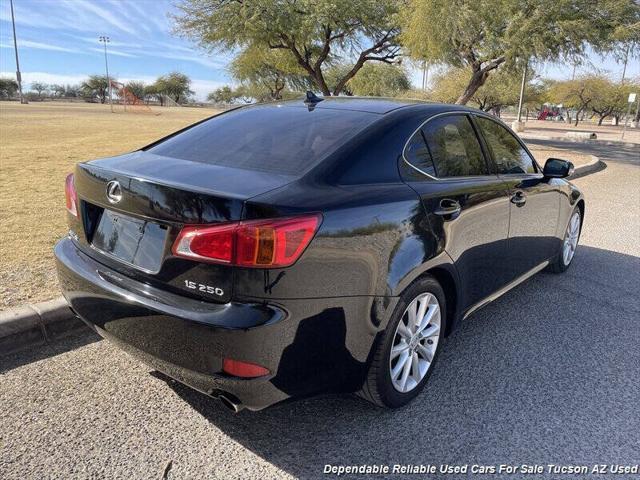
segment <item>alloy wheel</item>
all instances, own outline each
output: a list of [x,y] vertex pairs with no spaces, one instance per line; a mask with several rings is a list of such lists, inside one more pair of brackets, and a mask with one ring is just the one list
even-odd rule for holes
[[569,265],[575,253],[577,247],[580,230],[580,213],[576,210],[573,214],[567,228],[563,245],[563,262],[565,266]]
[[416,388],[426,375],[433,361],[439,343],[441,324],[441,311],[439,303],[435,295],[427,292],[419,295],[409,304],[398,324],[395,332],[389,359],[389,366],[392,383],[395,389],[402,393],[406,393]]

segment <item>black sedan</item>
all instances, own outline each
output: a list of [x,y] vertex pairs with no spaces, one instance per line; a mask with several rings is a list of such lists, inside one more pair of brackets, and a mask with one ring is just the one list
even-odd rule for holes
[[419,395],[432,371],[444,338],[473,312],[545,267],[559,273],[570,267],[580,233],[586,205],[580,192],[566,180],[573,168],[569,162],[550,158],[542,169],[519,138],[500,121],[480,111],[460,106],[367,98],[318,98],[310,94],[306,100],[242,107],[206,120],[132,153],[79,164],[65,183],[70,233],[55,248],[61,287],[73,311],[98,333],[173,378],[220,400],[235,412],[245,407],[255,411],[289,398],[325,392],[354,392],[380,406],[395,409]]

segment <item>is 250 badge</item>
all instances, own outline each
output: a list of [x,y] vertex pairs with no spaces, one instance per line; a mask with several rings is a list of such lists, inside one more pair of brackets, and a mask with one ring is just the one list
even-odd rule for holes
[[218,287],[203,284],[188,280],[184,280],[185,287],[189,289],[194,290],[201,292],[215,295],[220,296],[224,296],[224,290]]

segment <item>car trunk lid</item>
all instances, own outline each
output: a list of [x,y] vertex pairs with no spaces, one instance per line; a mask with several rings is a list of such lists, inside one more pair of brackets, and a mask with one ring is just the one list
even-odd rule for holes
[[182,293],[210,301],[225,302],[230,300],[233,281],[233,268],[226,265],[207,264],[174,257],[171,252],[171,246],[184,225],[208,225],[241,220],[245,200],[286,184],[295,179],[289,176],[224,167],[155,155],[147,152],[135,152],[131,154],[79,164],[76,169],[74,181],[79,203],[79,218],[73,228],[85,252],[122,274]]

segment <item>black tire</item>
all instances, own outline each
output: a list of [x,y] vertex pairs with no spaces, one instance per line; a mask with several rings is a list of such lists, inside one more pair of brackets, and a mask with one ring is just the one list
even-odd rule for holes
[[[570,266],[574,258],[575,254],[571,256],[571,258],[568,263],[565,263],[563,256],[563,252],[564,244],[567,233],[568,226],[571,220],[576,212],[579,216],[579,224],[578,243],[580,237],[582,226],[582,213],[579,207],[575,207],[571,214],[569,218],[569,222],[565,228],[565,237],[564,237],[558,253],[550,262],[546,270],[553,273],[562,273],[566,271]],[[578,245],[580,243],[576,244],[576,250]]]
[[[438,282],[432,277],[427,275],[418,279],[402,293],[387,327],[378,340],[375,353],[368,371],[368,375],[364,385],[359,395],[370,402],[380,407],[392,409],[401,407],[407,404],[423,390],[434,368],[441,349],[442,342],[446,328],[446,301],[444,291]],[[437,299],[440,307],[441,323],[437,347],[433,358],[425,376],[415,388],[405,393],[398,391],[393,385],[389,368],[389,359],[397,327],[410,303],[421,294],[427,292],[433,294]]]

